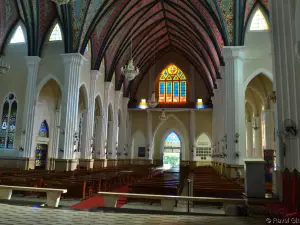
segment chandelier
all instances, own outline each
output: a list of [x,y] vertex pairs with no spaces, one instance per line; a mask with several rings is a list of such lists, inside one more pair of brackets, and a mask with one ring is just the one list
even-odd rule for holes
[[159,118],[162,122],[166,120],[167,118],[166,114],[165,116],[165,111],[163,108],[162,113],[159,117]]
[[150,101],[149,99],[148,102],[149,107],[154,108],[158,105],[158,102],[156,101],[155,92],[153,91]]
[[4,57],[5,56],[0,56],[0,74],[4,74],[8,72],[10,69],[10,65],[5,62]]
[[75,1],[73,0],[50,0],[52,1],[58,5],[68,4],[69,3]]
[[133,80],[139,73],[139,68],[134,66],[134,63],[132,55],[132,38],[131,40],[131,59],[129,61],[128,65],[125,65],[125,66],[121,68],[121,72],[125,77],[125,78],[129,80]]

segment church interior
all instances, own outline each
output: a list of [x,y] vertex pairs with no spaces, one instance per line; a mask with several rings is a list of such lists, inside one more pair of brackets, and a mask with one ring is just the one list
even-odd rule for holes
[[95,224],[96,220],[103,224],[237,224],[294,223],[300,220],[300,141],[298,132],[300,101],[297,91],[300,86],[300,26],[300,0],[294,0],[0,0],[0,210],[0,224],[17,224],[23,222],[22,216],[28,218],[28,224]]

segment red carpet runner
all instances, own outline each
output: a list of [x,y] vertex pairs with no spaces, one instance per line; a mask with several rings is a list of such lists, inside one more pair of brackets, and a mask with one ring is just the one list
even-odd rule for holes
[[[71,206],[69,208],[82,210],[86,210],[95,207],[103,207],[104,205],[104,200],[103,196],[96,195],[96,196]],[[124,186],[119,188],[112,191],[112,192],[127,193],[129,190],[128,185],[126,185]],[[117,203],[117,208],[119,208],[125,204],[126,204],[126,198],[122,197],[119,197]]]

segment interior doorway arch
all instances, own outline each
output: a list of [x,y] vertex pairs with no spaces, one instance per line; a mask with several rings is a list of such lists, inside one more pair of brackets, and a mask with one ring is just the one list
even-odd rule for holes
[[165,168],[178,167],[180,166],[180,162],[182,159],[182,148],[183,144],[179,134],[176,132],[172,130],[169,130],[164,136],[162,140],[162,153],[163,165]]

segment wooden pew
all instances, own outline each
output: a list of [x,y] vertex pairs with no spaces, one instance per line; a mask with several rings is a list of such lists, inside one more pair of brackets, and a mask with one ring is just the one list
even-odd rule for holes
[[244,188],[231,180],[220,176],[212,167],[207,166],[203,167],[204,166],[195,168],[194,173],[194,177],[193,192],[194,196],[209,197],[234,198],[241,198],[244,191]]

